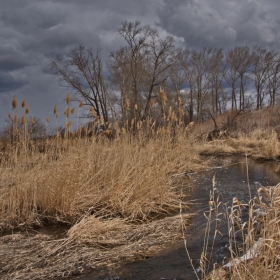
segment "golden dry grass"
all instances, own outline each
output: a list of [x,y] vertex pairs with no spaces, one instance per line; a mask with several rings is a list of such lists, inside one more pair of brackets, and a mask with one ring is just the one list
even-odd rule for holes
[[96,137],[88,140],[80,139],[68,145],[66,152],[60,152],[57,157],[53,157],[55,142],[50,144],[50,149],[43,154],[34,152],[28,153],[18,153],[17,148],[10,154],[12,161],[0,166],[1,179],[0,186],[0,214],[1,220],[0,225],[2,229],[39,224],[46,222],[65,222],[73,224],[85,213],[96,213],[110,217],[120,217],[132,220],[144,220],[162,213],[166,213],[178,208],[179,194],[178,188],[172,183],[171,175],[175,173],[194,171],[207,167],[207,162],[201,159],[194,148],[188,143],[186,138],[178,137],[176,143],[166,137],[157,137],[145,143],[135,139],[131,140],[127,138],[112,143],[108,141],[96,141]]
[[[258,158],[275,159],[279,157],[280,149],[277,133],[270,127],[266,128],[268,124],[277,123],[277,111],[269,111],[262,117],[259,112],[254,112],[251,119],[246,121],[242,118],[238,119],[239,130],[234,131],[228,138],[206,141],[206,133],[212,130],[210,123],[196,124],[192,123],[185,127],[177,120],[161,127],[145,130],[142,123],[136,124],[137,132],[122,128],[122,133],[112,141],[106,138],[106,133],[88,138],[64,138],[56,137],[42,141],[44,146],[43,152],[39,152],[41,143],[35,143],[25,135],[16,145],[3,145],[0,164],[0,230],[10,230],[18,228],[27,228],[37,225],[41,226],[45,223],[68,223],[72,226],[66,239],[55,241],[41,234],[27,239],[22,235],[13,235],[0,238],[1,253],[0,272],[11,279],[49,278],[78,274],[88,269],[144,258],[151,255],[159,249],[180,238],[180,218],[176,216],[157,220],[154,218],[178,211],[181,200],[180,184],[171,175],[201,170],[208,167],[208,161],[199,155],[245,155]],[[267,218],[263,219],[262,239],[267,240],[265,252],[270,252],[255,263],[238,266],[235,276],[244,275],[255,275],[257,265],[259,275],[272,272],[278,267],[278,228],[279,188],[275,188],[271,209]],[[249,238],[243,242],[249,248],[254,240]],[[221,125],[225,122],[226,116],[222,116],[216,120]],[[211,279],[224,279],[220,276]]]
[[[169,217],[140,225],[132,224],[120,219],[103,220],[93,216],[84,217],[79,223],[69,230],[68,237],[60,240],[52,240],[46,235],[37,235],[29,237],[19,234],[5,236],[0,238],[1,255],[0,266],[0,271],[1,275],[5,275],[6,279],[55,279],[59,277],[76,276],[91,270],[108,266],[116,266],[121,263],[139,260],[142,260],[153,255],[161,249],[173,243],[181,238],[181,217],[177,216],[173,217]],[[183,217],[184,223],[188,224],[190,217],[187,215]]]
[[[232,258],[228,265],[214,270],[206,277],[203,279],[208,280],[227,280],[232,279],[249,280],[276,279],[280,279],[280,223],[279,219],[280,207],[280,183],[276,187],[263,187],[259,188],[257,196],[249,204],[249,216],[247,221],[242,224],[238,225],[238,230],[242,232],[243,240],[243,253],[239,255],[232,251]],[[242,211],[234,211],[238,208],[240,210],[240,202],[236,201],[235,205],[232,206],[229,216],[229,230],[230,244],[234,243],[235,228],[233,224],[237,222]]]

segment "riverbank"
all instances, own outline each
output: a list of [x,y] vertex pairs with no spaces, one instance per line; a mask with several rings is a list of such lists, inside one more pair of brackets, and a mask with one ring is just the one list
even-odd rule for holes
[[[122,130],[117,138],[113,140],[103,135],[81,138],[67,138],[55,137],[46,140],[44,151],[39,151],[38,146],[32,146],[32,141],[19,143],[13,146],[7,146],[1,158],[0,171],[1,175],[0,184],[0,229],[5,235],[0,238],[1,256],[0,273],[8,279],[36,279],[66,277],[72,277],[90,272],[119,266],[128,262],[147,259],[182,239],[182,234],[191,222],[190,218],[194,213],[189,212],[193,202],[185,192],[185,188],[195,188],[186,184],[186,174],[190,175],[214,167],[221,167],[216,161],[220,156],[237,155],[246,160],[250,157],[257,159],[278,161],[280,147],[277,134],[272,128],[265,130],[256,129],[246,133],[233,131],[229,134],[210,141],[207,137],[205,124],[190,124],[185,127],[180,125],[176,126],[171,123],[165,128],[145,132],[140,129],[135,136],[128,131]],[[70,227],[66,234],[57,238],[44,234],[36,234],[36,230],[55,224]],[[210,189],[204,189],[206,202],[208,206]],[[239,195],[236,188],[232,195]],[[237,179],[236,185],[242,184]],[[179,210],[184,215],[178,216]],[[279,172],[279,167],[274,171]]]
[[[188,249],[194,266],[199,272],[201,254],[204,244],[206,221],[204,215],[208,210],[209,193],[212,188],[212,179],[215,173],[221,201],[230,202],[236,195],[243,204],[249,201],[246,167],[246,159],[240,159],[243,163],[236,169],[230,169],[237,166],[237,162],[228,158],[224,159],[220,158],[215,163],[218,168],[210,169],[208,171],[192,172],[181,181],[184,191],[185,198],[190,208],[183,211],[183,220],[177,215],[158,219],[153,221],[137,224],[118,218],[102,219],[89,214],[69,230],[66,236],[58,239],[46,234],[33,234],[29,232],[4,236],[0,238],[1,254],[1,274],[5,275],[6,279],[44,279],[66,277],[81,279],[104,279],[109,275],[117,275],[122,279],[159,279],[163,277],[173,279],[197,279],[187,257],[186,251],[182,241],[182,225],[184,230]],[[253,169],[250,161],[249,170],[250,181],[256,180],[263,184],[270,184],[277,181],[277,175],[274,171],[279,166],[260,163]],[[218,229],[224,236],[216,237],[215,245],[214,258],[210,263],[226,261],[224,258],[230,259],[230,253],[226,246],[229,240],[227,234],[228,226],[221,220]],[[214,232],[210,233],[209,244],[213,242]],[[90,273],[90,276],[81,276]]]

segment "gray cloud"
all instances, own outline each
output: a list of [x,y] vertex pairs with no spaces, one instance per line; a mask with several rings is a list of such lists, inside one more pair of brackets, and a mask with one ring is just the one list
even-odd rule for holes
[[123,0],[47,0],[31,0],[19,1],[2,0],[0,14],[0,128],[11,107],[10,103],[14,94],[21,100],[25,98],[30,105],[31,113],[43,119],[52,112],[55,103],[63,110],[64,106],[63,100],[68,90],[59,86],[58,79],[50,69],[51,60],[58,55],[67,55],[79,44],[83,44],[94,51],[101,49],[104,57],[108,56],[109,52],[119,47],[123,42],[117,34],[117,29],[124,20],[131,21],[139,20],[144,24],[158,27],[160,34],[165,35],[169,34],[174,36],[178,44],[198,48],[208,46],[228,48],[237,45],[259,45],[276,50],[280,48],[280,21],[277,14],[280,9],[280,2],[273,0],[233,0],[229,1],[219,0],[143,0],[139,1]]
[[272,11],[280,8],[280,2],[274,2],[270,1],[267,6],[262,0],[241,1],[241,0],[230,1],[202,0],[191,0],[187,1],[181,0],[164,0],[164,4],[158,12],[159,21],[158,25],[165,29],[170,33],[182,38],[185,44],[192,47],[202,47],[206,46],[221,47],[230,47],[234,45],[249,45],[259,44],[265,46],[277,48],[280,44],[279,37],[279,24],[276,14]]
[[26,77],[21,76],[21,77],[14,75],[10,73],[0,72],[0,93],[3,92],[11,92],[15,90],[20,88],[28,83],[28,81]]

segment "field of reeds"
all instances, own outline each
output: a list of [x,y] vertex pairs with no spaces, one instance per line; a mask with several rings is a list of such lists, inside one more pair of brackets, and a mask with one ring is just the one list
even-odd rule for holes
[[[208,280],[223,280],[236,279],[245,280],[254,279],[258,280],[265,279],[280,279],[280,232],[279,221],[280,183],[279,185],[266,187],[260,185],[256,195],[249,200],[248,203],[242,203],[236,197],[232,204],[228,206],[225,212],[221,213],[219,207],[222,203],[218,201],[218,191],[214,185],[213,192],[213,199],[210,204],[210,210],[208,213],[208,227],[211,220],[216,221],[221,221],[221,216],[224,215],[228,226],[228,231],[230,259],[228,262],[221,264],[216,264],[216,267],[210,274],[206,273],[210,259],[208,259],[206,250],[203,251],[200,262],[201,264],[203,279]],[[242,242],[237,242],[238,237]],[[244,218],[244,212],[247,213]]]
[[[26,122],[27,107],[23,104],[25,111],[20,120],[15,112],[10,118],[12,123],[21,122],[21,130],[12,126],[13,136],[10,141],[1,141],[0,182],[0,230],[8,234],[17,230],[17,234],[0,237],[1,254],[0,273],[11,279],[36,279],[77,275],[98,267],[146,258],[165,246],[181,238],[181,223],[189,223],[189,215],[178,216],[179,210],[187,209],[188,203],[182,195],[182,185],[179,175],[208,168],[215,156],[228,155],[250,156],[260,159],[278,159],[280,155],[278,128],[279,113],[276,109],[268,111],[244,113],[238,117],[226,133],[210,141],[208,135],[213,129],[213,121],[186,124],[168,116],[162,126],[156,126],[152,119],[120,127],[114,125],[102,132],[94,133],[88,128],[71,133],[68,118],[63,134],[58,131],[52,135],[34,139],[27,133]],[[273,241],[275,236],[279,235],[278,222],[279,188],[272,192],[267,190],[272,202],[267,216],[262,221],[262,239],[271,241],[265,243],[269,254],[257,262],[261,269],[273,269],[271,262],[278,262],[278,243]],[[19,232],[46,226],[52,224],[67,224],[70,229],[64,239],[54,240],[44,235],[32,235],[28,237]],[[242,276],[248,270],[248,278],[233,278],[237,279],[251,279],[252,271],[242,266],[236,266]],[[215,121],[222,127],[230,116],[224,115]],[[252,246],[253,238],[249,234],[244,244]],[[251,264],[256,267],[253,259]],[[114,137],[111,136],[114,128]],[[250,217],[255,219],[255,214]]]

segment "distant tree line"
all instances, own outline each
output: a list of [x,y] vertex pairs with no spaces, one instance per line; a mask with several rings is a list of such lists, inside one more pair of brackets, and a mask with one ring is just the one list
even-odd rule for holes
[[202,121],[209,118],[209,114],[215,116],[222,114],[229,109],[236,110],[243,110],[247,108],[260,109],[264,107],[277,105],[279,101],[280,87],[280,54],[257,46],[250,48],[246,46],[238,46],[228,50],[220,48],[205,48],[201,50],[175,48],[173,38],[169,36],[162,38],[157,30],[148,26],[144,26],[137,22],[124,22],[118,31],[125,45],[110,53],[110,59],[103,60],[100,52],[94,53],[81,45],[76,48],[66,58],[59,57],[52,62],[52,67],[60,77],[63,84],[70,87],[75,93],[71,100],[77,101],[88,107],[89,117],[102,119],[105,124],[116,120],[122,123],[129,123],[151,117],[156,120],[162,119],[171,108],[176,117],[183,116],[184,122],[197,121]]

